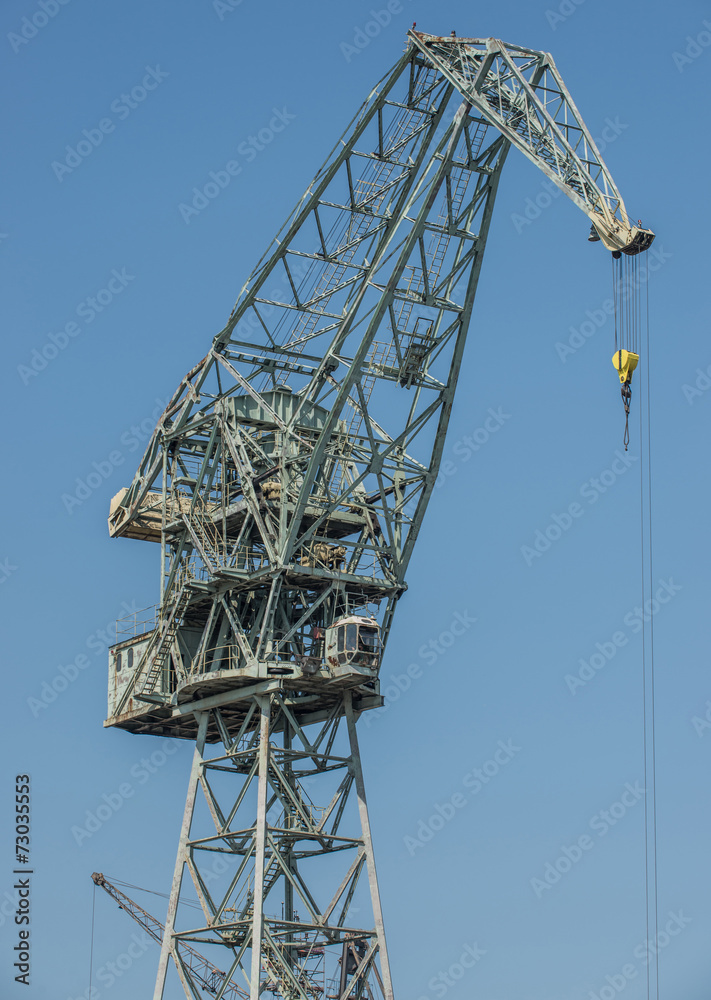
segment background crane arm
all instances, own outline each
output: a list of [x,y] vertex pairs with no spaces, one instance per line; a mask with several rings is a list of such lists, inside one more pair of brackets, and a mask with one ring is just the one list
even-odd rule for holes
[[[93,873],[91,877],[95,885],[101,888],[130,916],[160,945],[164,934],[164,925],[114,885],[101,873]],[[176,947],[179,948],[178,958],[182,965],[184,971],[188,971],[205,991],[214,994],[225,979],[225,973],[214,967],[210,961],[182,940]],[[230,1000],[248,1000],[248,993],[237,985],[229,978],[221,992],[221,996]]]

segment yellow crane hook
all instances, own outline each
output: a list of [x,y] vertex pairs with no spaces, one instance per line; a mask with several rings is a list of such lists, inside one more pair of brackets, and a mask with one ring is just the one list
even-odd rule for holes
[[639,355],[629,351],[620,349],[613,354],[612,362],[618,373],[621,385],[630,384],[632,373],[635,369],[639,360]]
[[630,385],[633,372],[639,362],[639,355],[626,350],[620,349],[613,354],[612,362],[618,373],[621,385],[621,393],[626,416],[624,437],[623,442],[627,452],[629,441],[629,418],[631,395],[631,389]]

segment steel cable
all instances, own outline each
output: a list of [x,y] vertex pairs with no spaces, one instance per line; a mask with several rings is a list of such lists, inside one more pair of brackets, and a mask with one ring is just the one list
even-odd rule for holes
[[[652,600],[653,580],[652,472],[651,467],[651,387],[649,341],[649,274],[646,278],[646,320],[645,327],[646,381],[646,399],[640,401],[640,438],[641,450],[640,473],[640,530],[643,612],[645,604],[645,592],[648,588],[650,604],[649,640],[646,627],[642,631],[643,736],[645,801],[645,897],[647,950],[650,946],[650,932],[655,961],[647,963],[647,1000],[658,1000],[659,994],[657,818],[656,793],[656,727],[655,704],[654,629],[654,609]],[[644,572],[648,565],[648,575]]]
[[94,943],[95,915],[96,883],[93,887],[92,906],[91,929],[90,956],[89,983],[89,988],[87,994],[90,998],[92,994],[93,961]]

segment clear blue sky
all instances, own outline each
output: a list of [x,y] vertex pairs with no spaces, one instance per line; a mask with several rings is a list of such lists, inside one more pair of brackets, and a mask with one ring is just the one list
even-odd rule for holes
[[[688,921],[660,952],[662,992],[689,1000],[707,998],[711,973],[711,869],[709,858],[711,730],[695,724],[710,700],[708,609],[711,600],[708,443],[711,420],[707,288],[709,209],[708,101],[711,49],[707,4],[578,0],[479,4],[399,0],[390,22],[359,51],[354,44],[383,3],[177,0],[64,1],[7,0],[0,16],[4,135],[2,235],[5,482],[0,596],[5,624],[0,903],[12,886],[11,809],[15,774],[33,776],[33,985],[29,991],[11,981],[15,928],[7,917],[0,927],[0,976],[6,997],[77,1000],[88,988],[93,869],[160,892],[170,887],[191,748],[161,757],[159,740],[104,730],[107,630],[123,607],[157,602],[158,551],[138,542],[108,540],[108,501],[132,476],[158,409],[221,328],[248,273],[370,88],[402,53],[406,29],[488,36],[551,52],[594,136],[632,214],[654,228],[663,261],[650,283],[656,579],[674,591],[656,619],[659,905],[663,927],[680,910]],[[445,455],[455,470],[433,497],[383,667],[386,684],[417,662],[423,675],[361,732],[388,936],[399,1000],[443,996],[432,979],[458,961],[466,946],[486,952],[446,994],[453,1000],[590,1000],[627,968],[624,999],[644,996],[643,802],[628,792],[623,816],[602,835],[599,815],[642,779],[641,647],[632,609],[640,603],[638,413],[635,400],[630,466],[547,552],[529,566],[520,551],[612,464],[622,443],[622,411],[612,366],[613,330],[608,318],[563,362],[559,348],[611,294],[608,254],[586,242],[587,222],[571,203],[558,197],[528,226],[515,221],[545,191],[536,168],[512,151],[501,185]],[[139,946],[112,986],[106,965],[128,952],[136,926],[103,895],[96,899],[95,994],[118,1000],[150,995],[158,950]],[[71,831],[123,784],[132,789],[110,819],[79,845]],[[571,693],[565,679],[621,631],[625,641],[588,683]],[[593,844],[555,885],[537,894],[532,883],[585,835]],[[231,159],[243,169],[197,214],[181,209]],[[422,847],[408,842],[453,795],[467,790],[466,804]],[[518,750],[475,795],[470,774],[509,742]],[[442,656],[427,651],[459,612],[477,621]],[[483,426],[490,409],[508,416],[475,454],[456,444]],[[284,127],[255,154],[249,140],[277,116]],[[166,900],[149,895],[139,901],[162,918]]]

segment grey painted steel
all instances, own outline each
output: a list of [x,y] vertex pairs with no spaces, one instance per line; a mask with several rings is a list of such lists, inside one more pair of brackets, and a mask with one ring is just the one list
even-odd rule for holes
[[179,841],[175,870],[169,901],[154,993],[154,1000],[162,1000],[165,987],[169,958],[175,957],[173,932],[187,855],[186,851],[195,805],[200,767],[207,729],[208,716],[204,714],[200,717],[198,735],[190,775],[186,802]]
[[[109,521],[112,535],[160,542],[162,591],[156,624],[110,650],[110,716],[105,723],[135,732],[198,739],[154,997],[160,999],[172,958],[188,997],[199,989],[180,955],[180,942],[193,941],[229,951],[232,962],[215,994],[218,1000],[239,972],[255,1000],[266,990],[289,1000],[316,1000],[328,988],[336,999],[391,1000],[393,994],[355,723],[361,712],[381,704],[379,670],[398,600],[406,590],[406,573],[439,469],[500,176],[511,145],[523,152],[587,215],[607,248],[636,254],[654,239],[650,231],[630,225],[624,203],[550,56],[490,39],[443,38],[412,31],[405,54],[370,94],[245,284],[227,322],[202,360],[186,375],[161,416],[132,484],[113,500]],[[339,621],[379,630],[380,648],[335,646]],[[204,913],[201,927],[181,924],[181,883],[186,865]],[[349,918],[364,870],[368,875],[372,924],[354,927]],[[216,854],[237,864],[227,884],[213,889],[204,861]],[[197,798],[209,820],[207,833],[191,826]],[[343,870],[326,878],[324,860],[344,857]],[[317,809],[309,797],[312,782],[328,804]],[[136,661],[130,674],[122,673],[129,651]],[[215,757],[203,756],[210,743],[219,748]],[[343,770],[340,785],[328,785]]]
[[[345,692],[327,720],[306,730],[297,721],[287,700],[280,693],[247,698],[244,723],[237,732],[231,731],[216,708],[214,721],[221,734],[220,746],[210,755],[196,754],[161,951],[160,988],[162,992],[171,959],[180,974],[190,977],[190,964],[180,960],[187,941],[200,946],[199,953],[215,945],[228,950],[232,963],[218,962],[227,971],[214,973],[212,983],[217,999],[243,977],[254,1000],[265,990],[283,997],[318,1000],[324,990],[340,1000],[356,995],[371,1000],[393,996],[351,692]],[[186,866],[203,911],[203,922],[196,926],[193,908],[180,907],[180,888]],[[349,948],[354,948],[359,959],[342,992],[338,988],[338,962]],[[355,902],[362,910],[361,878],[365,873],[373,923],[354,923]],[[211,867],[215,857],[233,859],[229,874],[217,886]],[[340,873],[325,880],[318,870],[324,862]],[[326,804],[315,808],[314,799]]]
[[[255,841],[254,896],[252,926],[252,941],[262,942],[263,938],[264,912],[264,869],[267,829],[266,815],[269,753],[270,705],[268,699],[260,698],[258,702],[260,713],[260,735],[258,765],[258,778],[257,811]],[[250,1000],[259,1000],[261,971],[261,948],[252,948]]]
[[345,708],[358,803],[374,917],[376,931],[380,945],[380,957],[382,973],[384,1000],[393,1000],[392,980],[386,943],[383,917],[367,804],[364,780],[360,757],[355,720],[351,696],[349,692],[345,697]]

